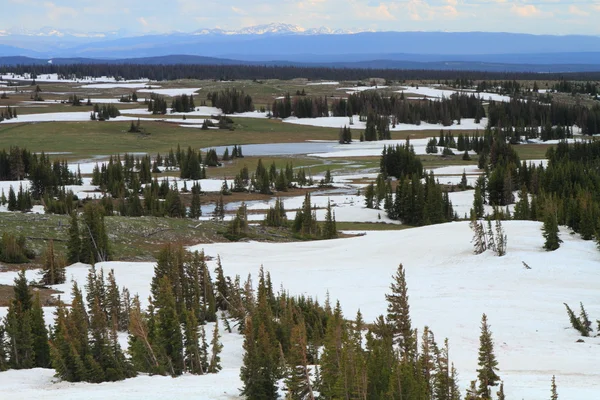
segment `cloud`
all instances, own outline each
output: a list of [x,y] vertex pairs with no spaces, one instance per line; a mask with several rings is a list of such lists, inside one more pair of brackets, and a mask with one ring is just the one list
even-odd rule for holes
[[143,17],[138,17],[137,20],[139,23],[145,27],[148,27],[149,25],[148,21]]
[[44,2],[44,6],[47,10],[47,17],[51,20],[55,21],[61,19],[66,16],[69,17],[76,17],[79,13],[74,9],[69,7],[59,6],[52,2]]
[[447,19],[453,19],[461,15],[457,7],[458,3],[458,0],[444,0],[447,5],[433,6],[424,0],[409,0],[406,6],[408,13],[410,19],[414,21],[434,20],[438,18]]
[[366,20],[373,20],[386,21],[396,20],[396,17],[392,13],[389,6],[385,3],[381,3],[374,5],[360,5],[355,2],[354,8],[354,12],[356,17]]
[[578,6],[571,5],[568,10],[570,14],[578,16],[589,16],[590,14],[590,13],[577,7]]
[[233,6],[231,6],[231,10],[235,13],[241,15],[245,15],[246,13],[245,11],[240,8]]
[[515,4],[513,4],[510,10],[512,13],[520,17],[527,18],[543,17],[548,16],[552,16],[552,13],[544,12],[534,5],[528,4],[520,6]]

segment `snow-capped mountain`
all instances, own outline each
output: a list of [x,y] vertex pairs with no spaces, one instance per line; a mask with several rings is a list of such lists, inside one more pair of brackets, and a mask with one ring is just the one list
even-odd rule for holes
[[247,27],[237,30],[226,30],[218,28],[211,29],[207,28],[201,29],[193,32],[192,35],[284,35],[288,34],[305,35],[345,34],[351,34],[367,31],[358,29],[352,30],[332,29],[327,27],[311,28],[305,28],[297,25],[281,23],[273,23]]
[[127,31],[95,32],[84,32],[66,29],[59,29],[52,27],[43,27],[37,30],[31,30],[20,27],[14,27],[6,29],[0,29],[0,36],[19,36],[43,38],[47,37],[54,38],[111,38],[122,37],[126,35]]
[[[282,23],[273,23],[246,27],[239,29],[204,28],[188,33],[179,31],[161,34],[155,33],[150,33],[153,35],[166,36],[174,35],[183,36],[188,35],[195,36],[210,35],[214,36],[223,35],[229,36],[238,35],[319,35],[342,34],[353,34],[363,32],[372,32],[372,30],[356,29],[347,30],[339,29],[332,29],[328,27],[306,28],[297,25]],[[7,37],[50,38],[66,40],[69,39],[78,40],[88,39],[92,40],[103,39],[112,39],[128,37],[138,37],[148,35],[148,33],[144,34],[130,32],[122,30],[106,32],[86,32],[64,29],[59,29],[52,27],[44,27],[37,30],[31,30],[20,27],[14,27],[6,29],[0,29],[0,37]]]

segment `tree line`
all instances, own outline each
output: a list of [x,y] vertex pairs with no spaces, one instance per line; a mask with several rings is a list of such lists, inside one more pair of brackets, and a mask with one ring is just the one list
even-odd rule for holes
[[[275,79],[288,80],[301,77],[313,80],[328,80],[343,81],[368,79],[375,76],[385,79],[401,81],[406,80],[522,80],[534,81],[540,80],[540,74],[529,72],[510,72],[398,69],[339,68],[325,67],[281,66],[263,65],[210,65],[188,64],[159,65],[137,64],[114,64],[106,63],[56,65],[58,64],[0,66],[0,73],[7,75],[14,74],[32,74],[32,81],[38,75],[55,73],[69,79],[78,79],[107,76],[119,79],[135,80],[145,78],[158,81],[184,79],[238,80],[243,79]],[[573,73],[552,73],[544,74],[545,80],[556,80],[565,79],[577,81],[600,81],[600,72],[575,72]]]

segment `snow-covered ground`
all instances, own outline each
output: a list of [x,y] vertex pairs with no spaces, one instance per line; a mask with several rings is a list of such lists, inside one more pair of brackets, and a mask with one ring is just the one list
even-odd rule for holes
[[[87,77],[80,79],[60,79],[56,73],[51,74],[40,74],[34,79],[39,82],[50,82],[73,83],[81,83],[104,82],[117,82],[115,78],[113,77],[108,77],[104,76],[100,77]],[[5,74],[0,75],[0,80],[7,80],[28,81],[33,79],[29,73],[23,74],[5,73]],[[142,79],[140,80],[132,80],[128,81],[124,80],[118,82],[119,83],[142,82],[148,82],[148,79]]]
[[[381,141],[364,142],[354,141],[349,144],[338,144],[333,146],[333,151],[319,153],[309,154],[311,156],[325,158],[346,158],[372,156],[381,156],[384,146],[388,146],[404,145],[407,140],[385,140]],[[429,139],[413,139],[409,142],[414,148],[415,154],[420,155],[426,155],[426,149]],[[442,155],[443,147],[438,146],[438,155]],[[455,154],[461,154],[455,150],[454,150]],[[475,152],[468,152],[474,156]]]
[[[283,120],[285,122],[300,125],[335,128],[341,128],[345,126],[350,127],[352,131],[362,132],[366,127],[366,121],[360,121],[359,115],[352,116],[352,123],[351,125],[349,117],[332,117],[310,118],[302,118],[290,117]],[[398,124],[394,127],[390,126],[390,131],[414,131],[433,130],[437,131],[442,130],[484,130],[487,125],[487,118],[482,118],[479,124],[475,123],[474,119],[462,119],[459,125],[456,121],[452,126],[444,126],[441,124],[431,124],[423,122],[419,125],[413,124]]]
[[313,86],[328,85],[337,85],[340,83],[338,82],[333,81],[330,81],[326,82],[309,82],[305,85],[309,86]]
[[137,91],[140,93],[154,93],[160,95],[171,96],[171,97],[175,96],[179,96],[185,94],[189,96],[194,94],[202,88],[173,88],[169,89],[144,89]]
[[473,94],[485,101],[491,100],[501,102],[510,102],[511,98],[508,96],[500,95],[495,93],[479,92],[464,90],[447,90],[424,86],[417,87],[405,87],[398,91],[407,94],[411,93],[432,99],[441,99],[442,97],[449,98],[452,94],[459,93],[463,93],[468,95]]
[[[332,300],[339,299],[346,316],[351,319],[359,308],[368,322],[386,311],[385,294],[399,262],[404,264],[408,284],[413,325],[420,329],[427,324],[440,342],[449,337],[451,359],[458,369],[460,384],[463,390],[476,375],[480,317],[484,312],[488,315],[507,397],[532,400],[548,399],[550,377],[556,375],[561,398],[578,399],[594,399],[600,391],[600,373],[597,368],[599,338],[586,338],[584,343],[575,343],[579,336],[569,325],[563,302],[576,306],[581,300],[592,318],[600,317],[600,305],[597,298],[600,276],[597,269],[600,255],[593,242],[587,242],[561,228],[562,245],[556,252],[544,252],[539,222],[508,221],[503,224],[508,236],[508,254],[500,259],[489,253],[474,256],[470,242],[472,234],[466,221],[399,231],[369,232],[364,236],[338,240],[286,243],[219,243],[194,246],[192,250],[204,250],[208,256],[221,256],[226,274],[244,276],[257,273],[261,265],[270,273],[275,287],[281,284],[293,295],[306,294],[324,300],[328,291]],[[216,375],[171,378],[142,376],[117,383],[89,384],[54,383],[51,370],[10,371],[0,373],[0,393],[10,393],[11,399],[105,399],[117,393],[133,398],[156,399],[170,398],[239,399],[239,370],[242,354],[240,335],[222,333],[224,370]],[[98,264],[106,271],[113,268],[119,285],[128,287],[142,299],[147,297],[153,272],[153,263],[110,262]],[[88,266],[76,264],[67,269],[67,277],[76,279],[83,286]],[[15,276],[14,272],[0,272],[0,283],[10,283]],[[526,262],[532,269],[526,270],[521,263]]]
[[125,81],[119,81],[121,82],[109,83],[102,83],[88,84],[79,88],[88,89],[102,89],[125,88],[130,89],[151,88],[161,88],[157,85],[151,85],[148,83],[140,82],[142,83],[129,83]]
[[[352,195],[340,195],[336,194],[328,195],[317,195],[313,194],[311,197],[311,206],[319,208],[316,212],[318,221],[325,221],[327,203],[330,202],[337,222],[358,222],[399,224],[401,222],[389,219],[383,209],[369,209],[365,207],[365,201],[364,196]],[[264,221],[265,213],[253,213],[251,212],[262,211],[266,212],[269,208],[275,205],[275,199],[271,199],[267,201],[253,201],[247,202],[247,208],[250,213],[248,216],[249,221]],[[301,209],[304,201],[304,196],[294,196],[281,198],[289,221],[295,218],[296,212],[291,210]],[[227,211],[235,211],[242,203],[227,203],[226,208]],[[209,219],[213,216],[205,216],[204,219]],[[225,218],[230,219],[234,216],[230,215]]]
[[350,94],[363,91],[370,90],[384,89],[388,87],[389,86],[379,86],[375,85],[377,86],[359,86],[342,88],[338,88],[338,90],[345,90],[347,94]]
[[[347,316],[352,318],[359,308],[368,321],[385,312],[384,296],[398,263],[403,263],[406,268],[413,324],[421,329],[426,324],[432,329],[440,342],[447,336],[450,340],[450,354],[458,369],[461,386],[466,387],[475,376],[480,319],[483,312],[487,313],[495,341],[500,370],[508,398],[547,399],[551,375],[557,375],[561,397],[579,399],[595,398],[600,389],[600,372],[596,369],[599,338],[588,338],[585,343],[575,343],[579,335],[570,328],[563,301],[576,306],[581,300],[586,306],[591,317],[597,318],[600,314],[600,306],[596,296],[600,278],[597,268],[600,255],[593,242],[585,242],[561,229],[564,242],[560,249],[552,253],[544,252],[539,222],[509,222],[503,223],[508,236],[508,254],[500,259],[488,253],[479,256],[473,255],[470,242],[472,234],[466,222],[447,224],[393,232],[370,232],[364,237],[329,241],[280,244],[258,243],[213,244],[195,246],[212,256],[221,255],[226,273],[244,276],[249,272],[255,273],[261,265],[270,272],[275,286],[281,283],[293,294],[317,295],[322,301],[328,290],[332,299],[339,299]],[[524,269],[522,260],[532,267],[531,271]]]
[[[57,112],[55,113],[25,114],[19,114],[17,118],[1,121],[0,124],[18,123],[41,122],[73,122],[90,121],[90,112]],[[108,122],[137,120],[137,118],[124,116],[119,116],[111,119]]]

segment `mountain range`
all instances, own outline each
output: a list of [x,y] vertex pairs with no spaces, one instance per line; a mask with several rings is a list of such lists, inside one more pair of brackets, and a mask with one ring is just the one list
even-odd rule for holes
[[243,28],[239,30],[201,29],[191,32],[152,33],[141,35],[122,30],[110,32],[78,32],[47,27],[37,31],[14,29],[0,30],[0,57],[24,56],[44,60],[60,58],[83,58],[101,60],[115,59],[151,58],[178,55],[196,56],[220,59],[221,63],[240,62],[256,63],[333,64],[363,63],[380,68],[395,68],[400,63],[478,63],[497,66],[502,64],[527,65],[571,65],[583,65],[585,70],[600,70],[600,36],[568,35],[564,36],[520,34],[495,32],[385,32],[333,30],[325,27],[309,29],[289,24],[269,24]]

